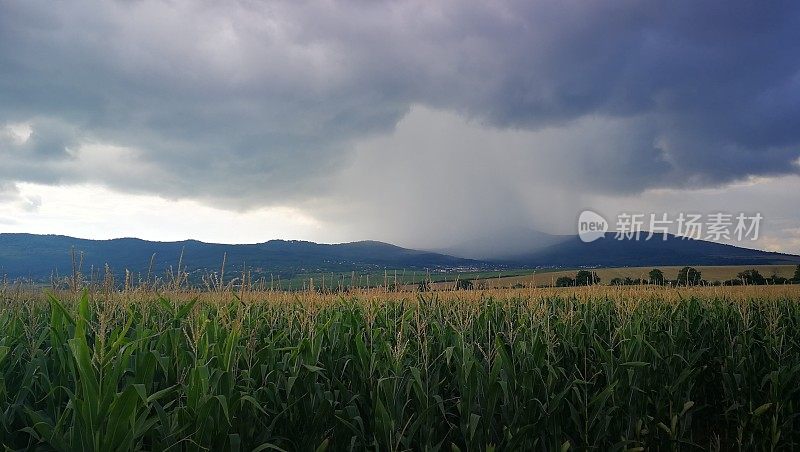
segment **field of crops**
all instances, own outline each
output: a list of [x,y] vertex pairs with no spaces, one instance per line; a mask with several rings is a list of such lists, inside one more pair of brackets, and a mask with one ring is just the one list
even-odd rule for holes
[[485,292],[473,291],[423,294],[365,292],[348,296],[278,293],[175,293],[163,297],[143,292],[38,294],[21,292],[5,293],[0,308],[0,443],[8,450],[423,450],[671,450],[794,449],[800,444],[800,286],[683,289],[629,288],[532,289]]

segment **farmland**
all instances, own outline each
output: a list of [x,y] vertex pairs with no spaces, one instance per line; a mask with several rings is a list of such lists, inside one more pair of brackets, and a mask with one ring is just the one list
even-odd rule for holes
[[666,289],[662,287],[537,289],[412,293],[365,290],[343,296],[307,292],[203,291],[179,290],[159,295],[145,290],[43,293],[6,289],[0,315],[0,443],[11,450],[470,450],[696,449],[725,450],[736,448],[785,449],[800,446],[800,422],[795,415],[800,399],[800,286]]
[[[552,285],[559,277],[575,275],[576,270],[550,269],[534,270],[511,275],[499,273],[492,277],[478,277],[474,279],[475,283],[490,288],[496,288],[511,287],[516,285],[529,286],[527,285],[542,286]],[[755,269],[765,276],[776,275],[791,279],[796,269],[797,265],[735,265],[733,266],[700,266],[694,267],[702,273],[702,277],[710,282],[723,281],[736,278],[738,273],[751,269]],[[607,284],[614,278],[648,279],[648,273],[654,266],[642,267],[595,268],[589,269],[599,277],[601,284]],[[655,266],[657,268],[661,269],[668,280],[676,279],[678,273],[682,266]],[[436,286],[434,287],[445,288],[444,285]]]
[[[553,286],[558,278],[566,276],[574,277],[578,269],[543,268],[541,269],[507,268],[509,269],[476,271],[451,269],[432,272],[410,271],[401,269],[362,274],[356,273],[325,273],[302,274],[281,282],[281,288],[293,290],[303,290],[312,285],[318,289],[333,290],[345,287],[371,287],[377,289],[396,286],[405,290],[416,290],[420,282],[428,281],[433,290],[453,290],[457,281],[470,281],[475,288],[497,289],[517,287],[540,287]],[[797,266],[793,264],[789,265],[771,264],[773,265],[734,265],[700,266],[695,267],[709,283],[720,282],[737,278],[740,272],[755,269],[768,278],[773,275],[790,279],[794,276]],[[648,280],[648,274],[654,267],[662,270],[667,280],[675,280],[682,266],[651,266],[641,267],[587,268],[600,278],[600,284],[608,284],[615,278],[627,278]]]

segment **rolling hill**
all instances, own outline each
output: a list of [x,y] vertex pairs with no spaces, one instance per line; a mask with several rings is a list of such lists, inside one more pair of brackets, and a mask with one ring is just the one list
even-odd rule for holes
[[207,243],[193,240],[174,242],[157,242],[131,238],[107,240],[89,240],[56,235],[0,234],[0,274],[12,278],[49,279],[53,274],[70,275],[73,269],[72,254],[74,248],[76,260],[82,259],[81,269],[86,275],[92,270],[103,269],[107,263],[116,275],[127,269],[135,273],[145,274],[150,270],[157,275],[162,275],[171,267],[176,269],[180,258],[188,271],[219,271],[225,255],[227,272],[239,272],[245,266],[255,273],[280,275],[286,277],[306,273],[382,270],[386,268],[431,269],[486,268],[487,263],[429,252],[413,250],[375,241],[364,241],[331,245],[302,241],[272,240],[264,243],[235,245]]
[[800,264],[800,256],[738,247],[709,241],[686,239],[670,235],[664,241],[659,234],[650,240],[616,240],[613,233],[606,233],[604,238],[586,244],[576,236],[569,237],[560,242],[526,254],[517,255],[512,258],[503,260],[508,265],[531,267],[631,267],[658,265],[754,265],[777,264]]
[[[583,243],[576,237],[561,237],[531,251],[525,243],[516,250],[504,248],[505,259],[473,259],[404,248],[382,242],[366,241],[338,244],[320,244],[304,241],[271,240],[263,243],[234,245],[208,243],[192,240],[173,242],[157,242],[131,238],[107,240],[90,240],[54,235],[12,234],[0,234],[0,276],[46,280],[54,275],[71,276],[73,268],[72,249],[83,274],[101,271],[107,263],[117,276],[127,270],[140,275],[163,275],[170,269],[176,269],[182,255],[182,268],[195,275],[219,270],[226,255],[226,270],[230,276],[246,268],[256,275],[291,277],[298,275],[333,272],[381,272],[385,269],[425,270],[459,272],[517,268],[633,267],[661,265],[759,265],[800,264],[800,256],[749,249],[698,240],[685,240],[671,235],[667,240],[617,241],[609,234],[604,238],[591,243]],[[476,245],[473,249],[485,253],[486,249]]]

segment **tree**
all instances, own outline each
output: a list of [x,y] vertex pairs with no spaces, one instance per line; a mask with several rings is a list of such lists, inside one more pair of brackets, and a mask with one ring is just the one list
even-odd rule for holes
[[624,281],[622,278],[616,277],[610,280],[609,284],[613,286],[619,286],[624,285]]
[[649,280],[650,284],[663,285],[665,279],[663,273],[660,269],[655,269],[654,267],[649,273]]
[[777,285],[781,285],[786,284],[791,281],[790,280],[775,273],[770,277],[766,279],[768,284]]
[[555,283],[556,287],[570,287],[575,285],[575,280],[572,278],[568,276],[562,276],[558,278],[557,278]]
[[579,286],[586,286],[600,283],[600,279],[595,272],[586,270],[581,270],[576,273],[575,284]]
[[766,279],[755,269],[751,269],[743,271],[737,274],[737,277],[746,285],[762,285],[766,284]]
[[698,285],[701,280],[701,272],[692,267],[687,267],[682,268],[679,272],[677,281],[678,285],[689,286]]
[[473,287],[473,282],[469,280],[465,279],[458,279],[456,285],[456,290],[471,290]]
[[796,283],[800,284],[800,265],[798,265],[795,271],[794,275],[792,279],[794,283]]

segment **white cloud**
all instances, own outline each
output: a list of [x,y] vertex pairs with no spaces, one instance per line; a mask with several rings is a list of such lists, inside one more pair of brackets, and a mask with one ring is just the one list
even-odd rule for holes
[[41,203],[37,209],[27,209],[16,202],[0,203],[0,216],[14,220],[6,223],[0,222],[0,231],[68,235],[85,238],[107,239],[122,237],[136,237],[152,240],[182,240],[190,238],[212,242],[231,243],[256,243],[276,238],[291,239],[312,239],[322,241],[337,241],[342,238],[336,232],[308,214],[295,208],[283,206],[257,209],[242,213],[219,209],[188,200],[175,201],[149,195],[135,195],[120,193],[95,185],[88,185],[53,187],[46,185],[23,183],[18,185],[21,197]]
[[4,135],[13,145],[21,145],[28,141],[32,133],[32,126],[28,123],[10,123],[5,126],[4,130],[0,134],[0,138]]

